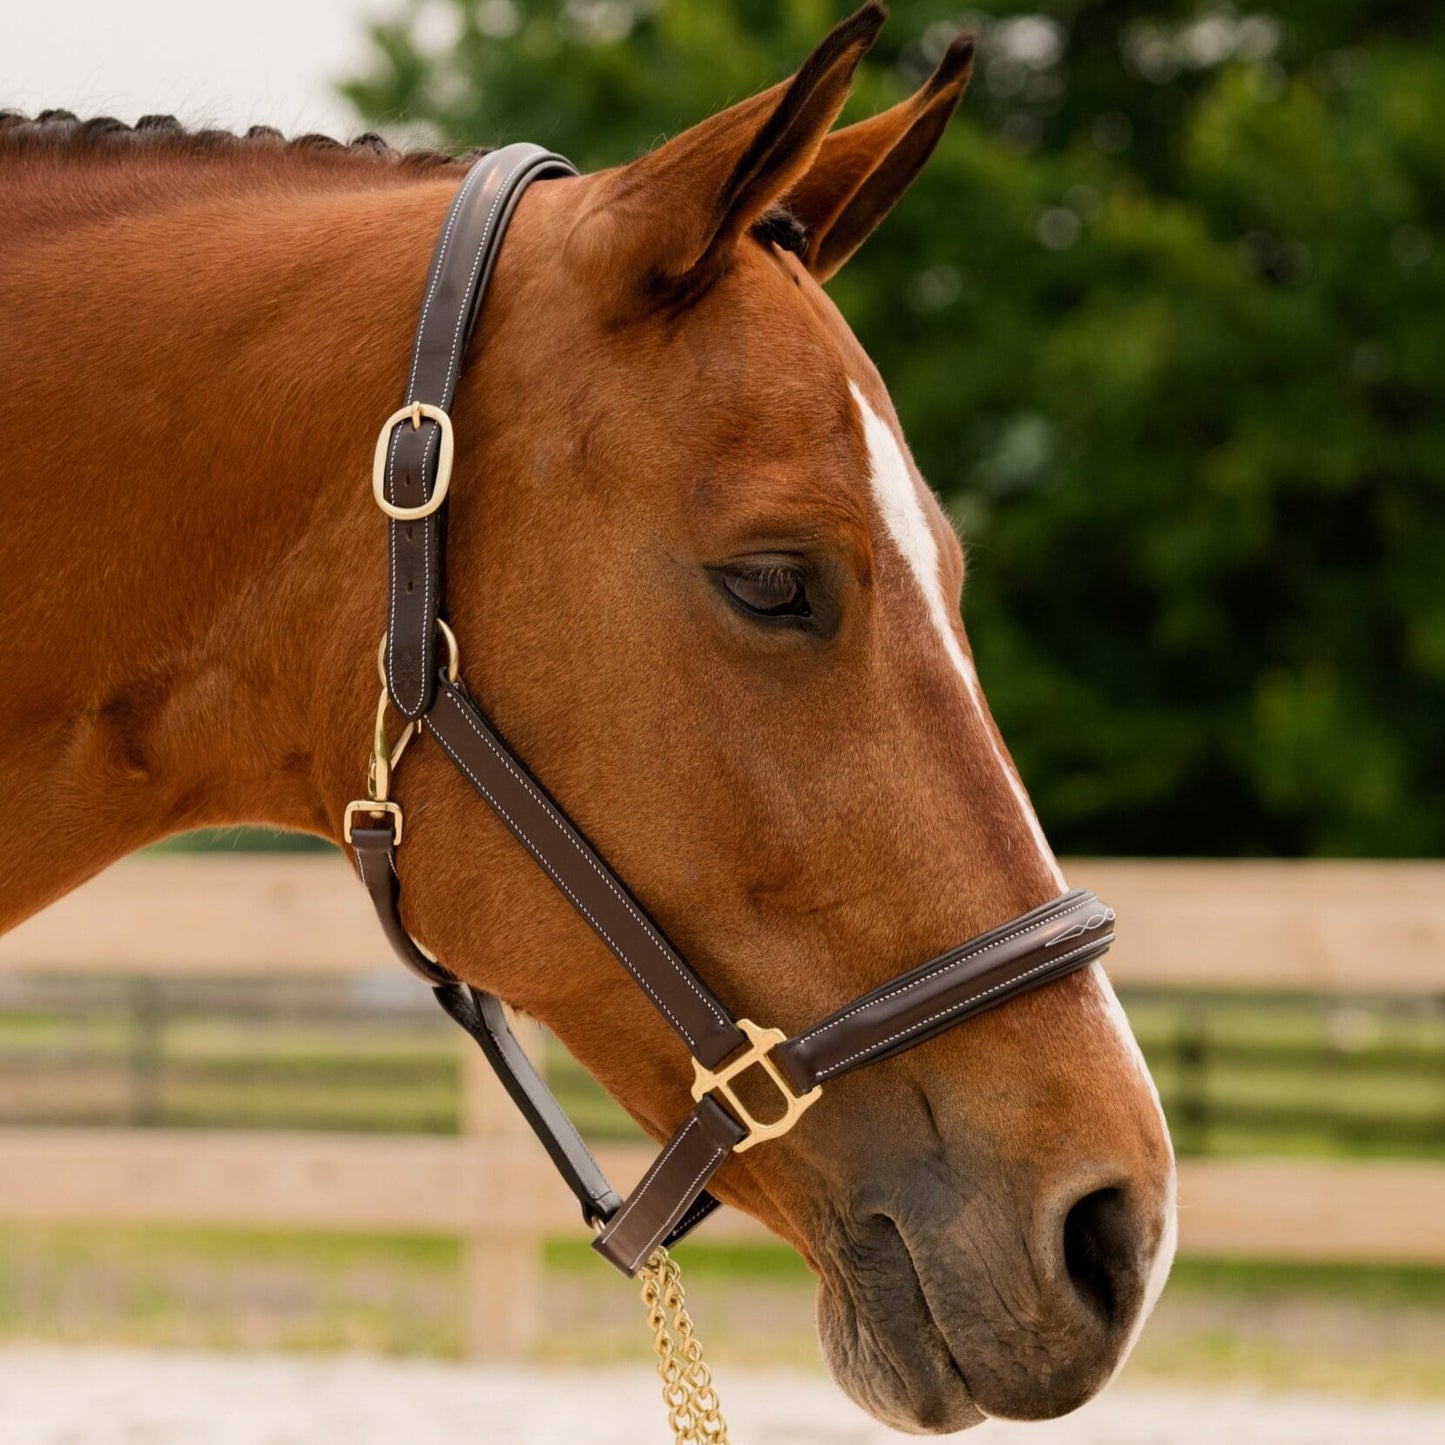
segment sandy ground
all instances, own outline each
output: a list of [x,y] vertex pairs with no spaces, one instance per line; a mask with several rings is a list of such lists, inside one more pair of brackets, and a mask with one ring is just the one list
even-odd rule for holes
[[[586,1440],[591,1445],[663,1445],[668,1438],[653,1380],[645,1369],[555,1371],[390,1361],[359,1357],[233,1356],[14,1345],[0,1349],[0,1439],[7,1445],[400,1445],[510,1445]],[[1300,1395],[1273,1396],[1123,1387],[1063,1421],[1029,1427],[992,1422],[966,1437],[974,1445],[1193,1445],[1227,1440],[1232,1445],[1396,1445],[1445,1438],[1445,1404],[1370,1403]],[[718,1379],[736,1445],[882,1445],[907,1439],[870,1423],[823,1378],[729,1370]]]

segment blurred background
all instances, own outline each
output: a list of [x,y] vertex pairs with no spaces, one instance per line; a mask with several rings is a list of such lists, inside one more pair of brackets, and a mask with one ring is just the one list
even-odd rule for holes
[[[1124,1381],[1445,1401],[1445,864],[1445,795],[1445,10],[1424,0],[1000,4],[892,0],[892,18],[862,73],[845,120],[891,104],[919,84],[960,28],[981,37],[975,85],[925,175],[830,289],[888,382],[918,461],[960,526],[972,559],[965,611],[988,696],[1050,835],[1076,876],[1183,942],[1148,972],[1120,953],[1124,999],[1161,1087],[1185,1170],[1184,1257]],[[192,840],[85,894],[0,943],[0,1245],[0,1338],[88,1344],[505,1357],[584,1366],[647,1353],[635,1304],[577,1239],[518,1231],[511,1260],[478,1256],[465,1224],[404,1208],[291,1228],[280,1185],[242,1149],[231,1176],[283,1201],[247,1226],[235,1192],[182,1218],[184,1141],[310,1139],[340,1177],[366,1163],[342,1145],[402,1143],[511,1137],[432,1002],[357,928],[262,956],[265,917],[286,937],[306,899],[349,887],[341,861],[245,833]],[[180,4],[28,7],[0,73],[0,104],[139,114],[174,108],[184,121],[380,132],[407,144],[543,141],[590,169],[617,163],[788,72],[846,7],[827,0],[436,0],[282,6],[261,0],[242,15]],[[727,1365],[818,1368],[806,1271],[788,1252],[749,1235],[686,1250],[709,1351]],[[632,1130],[554,1043],[545,1044],[554,1084],[593,1138],[626,1152]],[[104,1157],[134,1186],[90,1212],[19,1180]],[[171,908],[192,899],[151,965],[108,919],[116,906]],[[534,1301],[508,1323],[477,1303],[502,1278]],[[232,950],[193,959],[201,919],[234,918]]]

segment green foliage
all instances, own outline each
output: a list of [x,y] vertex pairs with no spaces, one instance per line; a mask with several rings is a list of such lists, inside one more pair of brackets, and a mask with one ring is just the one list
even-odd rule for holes
[[[1445,14],[1429,3],[1281,0],[1267,12],[1220,4],[1078,0],[978,5],[969,16],[934,0],[899,0],[848,112],[860,116],[907,93],[962,22],[981,30],[982,56],[974,91],[916,189],[832,289],[890,384],[919,462],[959,519],[972,552],[967,619],[991,701],[1057,846],[1089,852],[1419,855],[1445,851],[1445,759],[1436,737],[1445,706],[1445,367],[1445,47]],[[345,91],[372,122],[418,121],[453,144],[529,138],[557,146],[588,168],[616,163],[789,71],[844,8],[817,0],[434,0],[374,29],[375,64]]]

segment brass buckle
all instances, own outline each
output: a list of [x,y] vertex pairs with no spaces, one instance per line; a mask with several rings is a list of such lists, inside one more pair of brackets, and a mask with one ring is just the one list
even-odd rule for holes
[[362,812],[375,820],[390,816],[392,823],[393,847],[400,846],[403,833],[403,815],[399,805],[391,801],[368,799],[350,801],[346,806],[343,816],[343,834],[348,845],[354,847],[353,836],[354,818]]
[[[374,499],[381,510],[392,519],[400,521],[420,520],[434,513],[444,501],[449,489],[454,457],[454,434],[449,414],[440,407],[417,401],[398,409],[388,417],[382,426],[374,453],[372,478]],[[440,432],[440,444],[435,484],[431,496],[419,506],[410,508],[398,507],[385,497],[387,458],[392,433],[400,423],[409,420],[414,430],[419,428],[423,418],[436,422]]]
[[[389,800],[392,793],[392,776],[409,742],[423,730],[419,720],[408,721],[394,744],[386,743],[386,709],[391,704],[386,689],[386,633],[382,633],[376,648],[376,669],[381,681],[381,695],[376,700],[376,724],[371,732],[371,758],[366,771],[366,797],[349,803],[341,817],[341,834],[350,845],[352,822],[356,814],[366,814],[370,818],[392,818],[392,847],[399,848],[402,843],[402,808]],[[447,647],[447,681],[456,682],[461,660],[457,647],[457,635],[438,616],[436,624]]]
[[[389,704],[386,671],[386,652],[389,633],[383,633],[377,649],[377,668],[381,686],[375,718],[372,751],[368,769],[368,793],[373,799],[385,800],[389,795],[391,778],[408,744],[421,730],[420,720],[407,721],[394,746],[386,741],[386,716]],[[459,672],[459,648],[454,632],[444,620],[437,618],[436,625],[447,647],[447,676],[449,681],[456,682]]]
[[[733,1151],[740,1154],[758,1143],[780,1137],[792,1129],[802,1115],[822,1094],[821,1084],[802,1096],[795,1094],[770,1056],[772,1050],[786,1042],[786,1035],[777,1028],[763,1028],[747,1019],[739,1019],[736,1026],[749,1039],[749,1046],[742,1054],[715,1070],[706,1068],[694,1058],[694,1080],[691,1093],[695,1103],[714,1090],[721,1094],[738,1120],[748,1131],[748,1135]],[[784,1103],[784,1113],[772,1122],[760,1121],[745,1107],[731,1086],[731,1081],[754,1065],[759,1065],[770,1079]]]
[[[352,843],[353,818],[362,812],[375,819],[387,816],[392,818],[393,846],[400,847],[403,833],[403,817],[401,807],[389,798],[392,776],[408,744],[421,730],[420,720],[408,720],[394,745],[388,744],[386,733],[386,718],[389,702],[386,674],[386,651],[388,635],[383,633],[377,649],[377,668],[381,684],[375,717],[372,746],[367,775],[367,798],[348,803],[343,815],[343,834],[348,846]],[[459,651],[456,637],[447,623],[438,618],[436,622],[447,648],[447,678],[455,683],[459,672]]]

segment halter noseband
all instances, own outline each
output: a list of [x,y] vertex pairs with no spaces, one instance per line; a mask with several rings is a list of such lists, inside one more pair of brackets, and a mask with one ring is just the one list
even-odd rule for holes
[[[594,1247],[625,1274],[634,1275],[657,1247],[678,1240],[717,1207],[706,1185],[729,1156],[787,1133],[832,1079],[905,1050],[1101,956],[1113,941],[1114,912],[1089,891],[1073,890],[894,978],[793,1037],[732,1015],[490,723],[459,676],[456,640],[443,618],[443,523],[454,448],[449,414],[467,345],[508,223],[522,192],[533,180],[578,174],[569,162],[536,146],[515,143],[474,163],[452,202],[432,257],[404,403],[382,426],[373,469],[374,496],[390,520],[390,608],[379,659],[382,681],[367,798],[348,804],[342,827],[382,927],[403,962],[432,986],[441,1007],[476,1040],[598,1232]],[[638,984],[688,1049],[694,1061],[693,1108],[626,1201],[612,1191],[577,1132],[516,1040],[498,998],[465,984],[412,940],[401,921],[395,853],[402,840],[403,812],[389,796],[390,774],[411,736],[426,730]],[[780,1117],[764,1123],[737,1096],[732,1081],[756,1065],[768,1076],[784,1108]],[[387,699],[408,719],[399,742],[388,747],[384,727]],[[446,643],[446,663],[438,666],[437,637]]]

